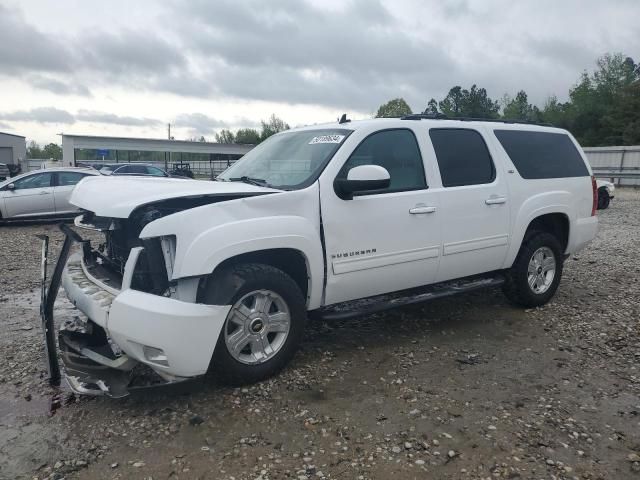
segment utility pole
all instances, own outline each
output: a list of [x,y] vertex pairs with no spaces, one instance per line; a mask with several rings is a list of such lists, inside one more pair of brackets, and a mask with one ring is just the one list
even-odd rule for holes
[[170,141],[171,137],[171,126],[169,122],[168,124],[168,138]]

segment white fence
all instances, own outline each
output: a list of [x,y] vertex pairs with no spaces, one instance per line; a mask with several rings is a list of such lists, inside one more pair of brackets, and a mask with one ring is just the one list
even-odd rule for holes
[[593,171],[594,175],[599,178],[608,179],[618,185],[627,186],[640,186],[640,146],[614,146],[610,147],[586,147],[583,149],[588,159]]

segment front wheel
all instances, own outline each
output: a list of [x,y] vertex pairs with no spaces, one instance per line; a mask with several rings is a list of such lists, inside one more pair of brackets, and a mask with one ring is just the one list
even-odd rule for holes
[[232,305],[218,340],[212,360],[211,371],[227,383],[237,385],[257,382],[273,375],[282,369],[294,355],[302,338],[306,321],[306,305],[302,292],[294,280],[284,272],[274,267],[263,264],[240,264],[229,267],[218,273],[207,289],[204,300],[207,304]]
[[512,267],[507,271],[503,291],[509,300],[516,304],[527,307],[536,307],[547,303],[554,295],[558,287],[562,275],[563,265],[562,250],[559,242],[555,236],[549,233],[541,232],[535,232],[525,237],[517,257]]

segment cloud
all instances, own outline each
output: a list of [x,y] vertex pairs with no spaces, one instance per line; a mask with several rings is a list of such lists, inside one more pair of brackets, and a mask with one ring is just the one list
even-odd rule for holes
[[140,127],[149,126],[156,126],[163,123],[159,120],[151,118],[143,117],[122,116],[106,112],[86,110],[80,110],[75,114],[53,107],[41,107],[28,110],[22,110],[5,113],[0,112],[0,120],[23,122],[31,122],[43,124],[73,124],[77,122],[83,122],[120,125],[125,126],[136,126]]
[[291,103],[304,103],[372,110],[375,100],[389,98],[410,90],[417,96],[420,80],[429,77],[432,83],[439,84],[457,68],[447,52],[434,43],[401,30],[391,12],[379,1],[357,1],[346,5],[343,11],[334,11],[302,2],[285,0],[241,2],[221,1],[214,4],[199,0],[189,4],[191,9],[187,22],[196,23],[197,36],[183,38],[189,47],[207,63],[216,67],[211,69],[217,94],[235,97],[260,99]]
[[96,111],[80,110],[75,116],[76,120],[79,121],[127,126],[156,126],[162,123],[160,120],[144,117],[121,116],[110,113]]
[[218,128],[224,128],[230,126],[227,122],[213,118],[202,113],[186,113],[178,115],[174,120],[173,123],[177,128],[187,128],[200,133],[207,133]]
[[2,65],[2,73],[7,74],[26,71],[45,71],[64,72],[70,70],[70,52],[63,42],[50,35],[41,32],[34,27],[26,23],[24,16],[18,11],[9,8],[0,4],[0,65]]
[[[10,91],[16,83],[39,91],[23,105],[5,94],[3,108],[16,110],[12,114],[46,119],[45,111],[28,110],[31,106],[62,105],[79,113],[56,117],[64,120],[135,126],[158,125],[148,101],[149,95],[172,103],[169,115],[183,110],[182,99],[202,99],[204,103],[256,108],[254,121],[269,114],[265,109],[311,112],[310,122],[320,120],[312,115],[316,106],[340,112],[369,114],[388,99],[403,96],[416,111],[423,109],[431,96],[441,100],[452,86],[477,84],[495,98],[524,89],[532,102],[542,104],[549,93],[564,97],[582,70],[592,68],[597,57],[607,51],[619,51],[638,59],[639,1],[602,2],[595,0],[540,0],[536,3],[501,0],[474,2],[467,0],[350,0],[327,2],[320,0],[218,0],[114,2],[98,17],[90,4],[60,0],[55,8],[43,0],[15,1],[0,5],[0,82],[6,81]],[[174,118],[176,124],[208,135],[216,129],[248,125],[242,118],[231,119],[232,111],[214,110],[215,118],[203,113],[185,113]],[[98,111],[104,109],[102,98],[127,99],[140,94],[134,116]],[[66,96],[65,103],[55,101],[55,96]]]
[[40,107],[29,110],[24,110],[7,113],[0,113],[0,119],[4,120],[24,122],[47,123],[52,123],[73,124],[75,120],[74,116],[65,110],[63,110],[53,107]]
[[152,30],[135,31],[126,29],[113,32],[101,32],[88,35],[83,41],[85,47],[79,57],[81,69],[88,69],[102,72],[109,75],[122,74],[138,75],[151,73],[155,75],[161,74],[173,68],[183,68],[186,62],[185,58],[178,48],[154,34]]
[[26,80],[30,85],[36,88],[49,91],[49,92],[60,95],[78,95],[87,97],[91,95],[89,90],[85,85],[61,81],[50,77],[39,75],[32,75],[26,78]]

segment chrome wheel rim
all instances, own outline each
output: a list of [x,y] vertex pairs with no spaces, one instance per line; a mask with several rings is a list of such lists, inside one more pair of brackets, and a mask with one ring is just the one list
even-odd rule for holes
[[234,359],[245,364],[254,364],[263,363],[274,357],[283,346],[289,333],[291,324],[291,317],[289,309],[283,298],[275,292],[268,290],[257,290],[249,293],[240,298],[232,307],[227,318],[224,331],[227,350]]
[[551,286],[555,277],[556,269],[556,259],[552,250],[547,247],[540,247],[533,253],[528,266],[528,284],[532,291],[537,294],[544,294]]

